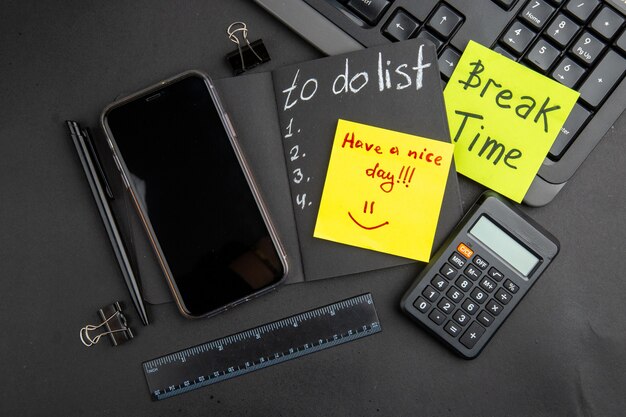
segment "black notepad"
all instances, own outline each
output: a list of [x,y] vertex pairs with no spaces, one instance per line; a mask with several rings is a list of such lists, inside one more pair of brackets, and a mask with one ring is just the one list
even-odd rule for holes
[[[285,283],[291,283],[328,278],[416,262],[408,259],[314,238],[313,232],[337,122],[340,118],[443,141],[450,142],[434,46],[419,40],[403,42],[303,63],[268,72],[247,75],[215,81],[220,96],[236,130],[238,138],[287,252],[290,271]],[[171,299],[142,228],[136,217],[120,222],[124,225],[122,233],[130,236],[146,301],[153,303],[165,302]],[[456,174],[452,164],[449,175],[433,246],[433,252],[461,218],[462,212]],[[124,217],[133,210],[123,197],[115,205]],[[416,89],[418,59],[420,47],[422,51],[421,89]],[[294,169],[311,179],[307,182],[294,183]],[[111,176],[118,180],[112,161],[105,161]],[[109,158],[105,143],[100,139],[101,154]],[[286,102],[296,74],[298,85]],[[299,158],[293,159],[293,145],[298,145]],[[285,103],[291,104],[296,97],[299,102],[285,109]],[[411,86],[400,88],[409,82],[403,73],[410,77]],[[368,82],[364,82],[362,72],[367,72]],[[317,86],[313,95],[314,82],[309,79],[316,79]],[[304,210],[301,202],[306,193]],[[348,72],[346,76],[346,59],[348,59]]]

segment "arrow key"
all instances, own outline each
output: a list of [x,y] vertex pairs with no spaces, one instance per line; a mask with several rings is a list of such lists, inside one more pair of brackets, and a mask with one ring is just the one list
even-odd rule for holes
[[427,26],[437,34],[444,38],[449,38],[459,25],[462,23],[463,17],[447,6],[442,3],[429,20]]
[[400,41],[409,39],[415,34],[419,26],[419,25],[416,19],[405,11],[398,9],[391,18],[383,30],[383,34],[394,41]]
[[452,47],[446,47],[442,53],[438,61],[440,70],[445,79],[449,79],[456,68],[457,65],[460,58],[460,54]]
[[535,33],[521,22],[516,20],[510,27],[509,29],[500,40],[500,43],[504,45],[517,55],[521,55],[535,37]]
[[571,59],[565,56],[557,66],[552,73],[552,78],[564,85],[570,88],[574,88],[578,81],[585,72],[585,70]]

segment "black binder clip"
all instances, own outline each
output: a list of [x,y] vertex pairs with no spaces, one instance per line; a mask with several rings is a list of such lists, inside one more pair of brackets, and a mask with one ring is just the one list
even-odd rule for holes
[[[227,31],[230,40],[237,45],[237,50],[226,55],[227,60],[233,69],[236,76],[263,63],[267,62],[271,59],[267,50],[261,39],[255,41],[250,43],[247,37],[248,30],[247,25],[243,22],[234,22],[228,27]],[[237,34],[241,35],[246,44],[242,48],[242,41],[238,38]]]
[[[128,327],[126,319],[122,312],[122,308],[119,302],[114,303],[99,309],[98,314],[103,322],[98,325],[87,325],[80,330],[80,339],[85,346],[89,347],[99,342],[100,338],[105,335],[109,336],[112,346],[117,346],[131,340],[134,336],[131,329]],[[96,330],[104,325],[104,330],[93,338],[89,333]]]

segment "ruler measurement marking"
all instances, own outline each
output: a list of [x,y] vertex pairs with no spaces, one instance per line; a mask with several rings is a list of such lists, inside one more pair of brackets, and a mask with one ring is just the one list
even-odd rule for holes
[[[153,399],[158,400],[164,399],[276,364],[361,338],[382,331],[370,293],[301,313],[218,339],[163,356],[143,363],[144,371]],[[221,352],[229,348],[243,350],[242,356],[235,359],[235,363],[223,361]],[[274,332],[281,336],[285,331],[288,338],[294,331],[296,339],[300,339],[302,343],[295,346],[280,346],[285,342],[279,337],[271,337]],[[194,373],[200,371],[196,361],[204,361],[209,354],[208,363],[214,370],[204,369],[207,374],[198,376]],[[256,347],[266,352],[255,358],[244,356],[253,352]],[[353,308],[357,308],[353,313],[347,312],[344,316],[342,312]],[[314,324],[318,322],[323,325],[320,331]],[[243,348],[238,344],[250,339],[250,342],[242,344]],[[211,360],[223,363],[212,365]],[[198,357],[198,359],[187,361],[190,357]],[[276,349],[272,349],[271,343],[276,345]],[[250,352],[245,353],[251,343]],[[306,343],[301,340],[305,336]],[[315,322],[308,326],[308,322]]]

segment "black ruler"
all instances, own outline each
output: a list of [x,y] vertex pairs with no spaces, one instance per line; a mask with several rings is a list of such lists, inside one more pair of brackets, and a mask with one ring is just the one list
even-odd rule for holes
[[143,368],[153,400],[161,400],[292,359],[368,336],[382,330],[370,292],[247,330],[144,362]]

